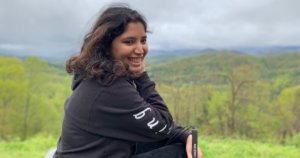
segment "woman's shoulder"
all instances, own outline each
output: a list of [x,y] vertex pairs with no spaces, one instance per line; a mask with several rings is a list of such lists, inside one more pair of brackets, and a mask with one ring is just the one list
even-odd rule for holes
[[106,85],[94,79],[91,79],[83,81],[82,85],[83,86],[79,88],[82,93],[82,95],[94,96],[98,98],[98,102],[108,102],[111,104],[116,101],[120,99],[120,96],[125,96],[132,95],[137,92],[136,91],[133,81],[128,78],[125,76],[121,76],[117,78],[111,83],[112,84]]
[[107,85],[100,85],[107,91],[118,91],[116,92],[126,91],[132,88],[133,86],[134,88],[134,83],[132,79],[131,79],[127,76],[120,76],[116,78],[109,84]]
[[83,84],[86,85],[94,87],[101,88],[109,89],[113,87],[118,87],[124,85],[122,86],[127,85],[127,86],[130,85],[134,85],[134,84],[133,80],[129,78],[130,77],[123,75],[125,76],[119,76],[114,79],[114,80],[109,83],[102,82],[101,80],[97,79],[88,79],[83,81]]

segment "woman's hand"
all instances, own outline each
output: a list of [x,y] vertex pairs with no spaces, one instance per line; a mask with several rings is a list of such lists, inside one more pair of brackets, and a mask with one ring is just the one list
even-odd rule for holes
[[[192,135],[189,135],[187,139],[186,146],[187,157],[189,158],[193,158],[192,155]],[[200,148],[198,146],[197,152],[198,150],[198,158],[204,158],[202,156],[202,152]]]

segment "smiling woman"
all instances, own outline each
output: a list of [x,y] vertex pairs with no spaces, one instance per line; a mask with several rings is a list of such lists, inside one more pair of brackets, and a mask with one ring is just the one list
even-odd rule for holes
[[[126,6],[111,6],[104,11],[99,17],[91,31],[86,36],[81,51],[79,55],[71,58],[67,61],[66,68],[67,72],[75,74],[72,86],[73,93],[65,103],[65,113],[61,136],[59,140],[55,157],[66,158],[80,158],[84,157],[93,158],[100,158],[104,157],[115,158],[127,158],[131,157],[138,158],[158,157],[173,158],[182,158],[187,157],[191,158],[192,137],[188,131],[174,122],[170,113],[165,103],[159,94],[155,89],[155,83],[150,80],[145,69],[144,61],[148,51],[147,38],[147,23],[142,15]],[[199,149],[198,158],[202,155]]]
[[[85,36],[84,43],[81,49],[81,53],[77,56],[71,58],[67,61],[66,68],[68,73],[74,73],[80,75],[80,77],[88,79],[97,78],[99,83],[109,85],[117,77],[129,73],[132,75],[137,75],[144,66],[140,63],[138,66],[137,61],[139,60],[143,61],[148,51],[148,47],[146,41],[147,24],[143,16],[134,10],[132,10],[123,6],[114,6],[105,10],[97,20],[91,31]],[[133,71],[126,71],[128,70],[135,70]]]
[[144,59],[148,51],[148,46],[146,42],[147,37],[146,34],[144,25],[140,22],[133,22],[129,23],[125,31],[119,36],[114,39],[112,43],[111,51],[114,59],[123,61],[123,63],[127,65],[130,72],[134,74],[138,75],[139,73],[144,71]]

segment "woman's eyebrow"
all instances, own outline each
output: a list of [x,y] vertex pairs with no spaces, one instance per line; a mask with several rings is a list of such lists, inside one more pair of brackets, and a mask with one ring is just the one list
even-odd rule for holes
[[[126,37],[122,38],[124,39],[137,39],[137,37],[133,36],[128,36]],[[140,38],[144,39],[147,38],[147,35],[143,36]]]
[[130,36],[122,38],[125,40],[129,40],[127,39],[132,40],[136,39],[136,37],[135,37]]

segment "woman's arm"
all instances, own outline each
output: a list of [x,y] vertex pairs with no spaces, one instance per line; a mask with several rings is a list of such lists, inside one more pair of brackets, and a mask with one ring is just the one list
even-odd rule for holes
[[[93,108],[91,111],[89,122],[89,131],[91,132],[100,134],[106,136],[128,140],[135,141],[148,142],[171,138],[175,135],[180,136],[182,141],[185,142],[188,135],[188,133],[183,132],[173,121],[172,117],[169,112],[167,107],[154,88],[155,87],[154,82],[145,81],[149,78],[146,73],[140,77],[141,84],[138,86],[146,91],[142,94],[138,91],[128,78],[124,77],[118,78],[110,87],[106,87],[99,95],[94,102]],[[147,100],[143,98],[147,96]]]
[[[160,102],[164,105],[166,105],[162,98],[156,90],[155,87],[155,82],[151,81],[147,73],[148,72],[143,72],[139,77],[134,79],[134,81],[136,85],[136,87],[139,93],[144,99],[146,101],[151,104],[159,101]],[[183,128],[175,123],[174,124],[174,128],[173,128],[175,135],[170,138],[173,139],[168,141],[169,143],[181,141],[180,142],[186,143],[187,138],[190,133],[188,132]],[[168,111],[170,113],[167,107],[166,106],[166,111]],[[171,114],[170,115],[172,118]]]

